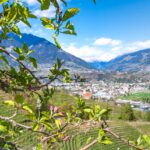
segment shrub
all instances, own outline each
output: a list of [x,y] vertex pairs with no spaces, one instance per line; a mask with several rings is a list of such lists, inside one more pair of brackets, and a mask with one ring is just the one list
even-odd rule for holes
[[131,121],[135,120],[135,117],[134,112],[132,108],[129,104],[126,104],[122,106],[120,114],[119,119]]
[[134,110],[134,115],[137,121],[138,120],[143,120],[143,112],[139,110]]
[[146,112],[145,111],[143,118],[145,121],[150,121],[150,111]]

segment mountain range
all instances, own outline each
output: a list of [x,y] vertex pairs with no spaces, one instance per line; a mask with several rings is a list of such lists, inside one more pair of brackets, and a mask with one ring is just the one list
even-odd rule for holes
[[66,67],[72,70],[81,70],[79,71],[87,70],[91,70],[91,69],[104,71],[111,72],[109,71],[114,72],[118,71],[123,72],[134,72],[149,71],[150,73],[150,49],[148,49],[142,50],[116,57],[116,58],[111,60],[107,62],[87,62],[63,50],[59,49],[53,44],[47,40],[43,38],[38,37],[31,34],[22,34],[22,38],[19,38],[17,35],[13,34],[8,35],[14,40],[6,40],[2,41],[1,45],[5,46],[9,49],[10,47],[10,49],[15,46],[17,47],[21,47],[23,43],[27,43],[27,44],[31,50],[32,48],[35,52],[32,55],[36,58],[37,58],[39,66],[43,69],[48,69],[56,62],[57,58],[60,58],[63,62],[64,60],[64,67]]
[[14,34],[10,34],[9,37],[14,40],[3,40],[1,44],[2,45],[6,47],[8,48],[6,49],[11,49],[14,47],[21,47],[23,43],[26,43],[28,45],[29,49],[34,50],[34,52],[32,54],[33,57],[37,59],[38,64],[43,67],[44,66],[45,68],[49,68],[56,62],[57,58],[60,58],[64,63],[64,67],[78,69],[89,69],[93,68],[90,65],[90,64],[83,60],[68,53],[63,50],[57,48],[54,44],[43,38],[38,37],[31,34],[22,34],[22,38],[21,38]]
[[146,50],[141,50],[131,53],[125,54],[121,56],[116,57],[116,58],[111,60],[107,62],[93,62],[92,61],[91,66],[97,69],[106,71],[110,71],[117,72],[115,71],[124,72],[140,72],[144,71],[146,72],[150,72],[150,49],[144,49]]

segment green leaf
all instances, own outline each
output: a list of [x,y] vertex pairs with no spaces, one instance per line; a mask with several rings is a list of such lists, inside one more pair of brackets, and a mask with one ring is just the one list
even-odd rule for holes
[[59,5],[57,1],[59,0],[51,0],[51,2],[56,9],[60,6]]
[[37,149],[38,150],[42,150],[42,144],[38,144]]
[[41,10],[47,10],[49,8],[50,4],[50,0],[38,0],[39,3],[40,1],[41,6]]
[[61,60],[58,58],[57,61],[58,68],[61,68],[62,64]]
[[0,56],[0,60],[1,58],[7,65],[8,63],[6,56]]
[[72,118],[71,119],[72,115],[70,112],[68,112],[66,113],[67,117],[67,122],[70,122]]
[[66,24],[65,28],[66,26],[66,28],[74,31],[74,25],[70,23],[70,19]]
[[150,137],[146,135],[143,135],[143,138],[147,145],[148,144],[150,147]]
[[37,68],[38,66],[35,58],[31,57],[29,57],[30,62],[32,63],[33,67]]
[[25,110],[32,114],[33,114],[33,111],[30,106],[26,105],[24,105],[23,108]]
[[83,108],[85,107],[85,101],[80,98],[75,99],[77,100],[77,103],[78,107]]
[[7,132],[7,127],[6,126],[0,125],[0,132]]
[[92,109],[88,108],[87,108],[83,110],[85,111],[83,112],[91,113],[92,111]]
[[17,34],[17,35],[21,37],[21,33],[18,27],[14,24],[12,27],[12,31]]
[[99,136],[104,136],[105,134],[104,130],[102,129],[100,129],[98,135]]
[[22,49],[25,51],[23,52],[27,54],[29,51],[28,47],[26,43],[24,43],[22,47]]
[[98,137],[97,140],[100,144],[101,143],[105,134],[104,130],[102,129],[100,129],[98,133]]
[[67,2],[65,0],[61,0],[61,2],[63,2],[65,6],[67,6]]
[[86,140],[86,144],[89,144],[91,142],[92,138],[91,136]]
[[100,111],[100,106],[99,105],[95,105],[95,113],[99,113]]
[[13,107],[15,106],[15,102],[11,100],[8,100],[4,101],[4,104],[6,104],[10,106],[14,106]]
[[103,109],[100,111],[100,115],[103,115],[107,113],[109,111],[107,109]]
[[70,8],[67,10],[66,11],[63,16],[62,21],[65,21],[69,19],[75,15],[79,12],[79,9],[77,8]]
[[49,29],[54,30],[55,28],[55,24],[54,26],[53,21],[45,17],[42,17],[41,20],[44,27]]
[[53,36],[54,41],[56,46],[57,46],[57,48],[61,49],[61,47],[58,41],[57,42],[57,38]]
[[2,4],[8,1],[9,0],[0,0],[0,4]]
[[35,15],[30,13],[28,17],[31,18],[37,18]]
[[27,54],[28,55],[29,55],[35,51],[33,50],[29,50]]
[[24,102],[24,98],[23,95],[19,94],[15,96],[15,100],[17,103],[22,104]]
[[21,54],[22,54],[22,49],[17,47],[15,47],[14,50],[16,53]]
[[19,7],[17,7],[16,3],[13,3],[9,10],[7,14],[7,21],[10,23],[14,21],[14,19],[15,21],[18,16],[18,13]]
[[26,20],[28,19],[22,19],[21,21],[29,27],[31,28],[32,27],[31,24]]
[[17,58],[17,60],[22,61],[26,59],[25,56],[21,55]]
[[56,138],[52,137],[51,136],[50,141],[51,143],[55,143],[57,141]]
[[74,35],[77,35],[77,33],[72,30],[68,30],[61,32],[64,34]]
[[53,131],[53,127],[51,123],[45,122],[43,123],[46,128],[51,131],[52,129]]
[[39,124],[36,122],[33,126],[33,128],[32,126],[33,131],[37,131],[39,127]]
[[55,123],[58,129],[61,129],[61,121],[59,120],[55,120]]
[[137,145],[140,145],[142,142],[142,136],[140,136],[137,140]]
[[112,140],[111,142],[108,138],[106,138],[103,140],[102,140],[101,144],[102,143],[107,145],[112,144]]

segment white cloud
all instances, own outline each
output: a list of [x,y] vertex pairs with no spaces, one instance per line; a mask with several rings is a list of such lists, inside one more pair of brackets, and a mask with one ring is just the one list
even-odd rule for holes
[[63,46],[63,49],[68,52],[72,54],[77,57],[78,57],[87,61],[94,61],[98,60],[96,61],[101,60],[106,61],[111,59],[115,57],[113,53],[111,53],[105,52],[105,50],[98,47],[93,46],[89,46],[85,45],[85,46],[78,47],[74,44],[70,44],[70,45]]
[[[40,3],[36,0],[22,0],[22,1],[27,3],[27,4],[31,6],[39,4]],[[56,1],[60,4],[62,4],[62,1],[58,0]],[[66,0],[66,2],[70,2],[72,0]]]
[[[24,0],[22,1],[26,3],[30,6],[34,6],[34,8],[32,8],[33,12],[33,14],[34,14],[38,17],[50,17],[50,18],[55,16],[55,10],[56,10],[54,6],[52,5],[49,6],[51,7],[47,10],[41,10],[40,7],[40,3],[36,0]],[[63,6],[61,1],[59,0],[58,1],[59,5],[62,7]]]
[[39,35],[39,36],[44,33],[42,31],[40,28],[36,30],[30,29],[25,28],[23,31],[25,33],[30,33],[35,35]]
[[38,1],[36,0],[23,0],[23,2],[25,2],[29,5],[31,6],[39,4],[38,3]]
[[110,50],[114,52],[115,52],[122,49],[124,47],[122,46],[117,46],[115,47],[114,47]]
[[12,51],[14,48],[14,46],[10,46],[5,49],[9,52],[13,52]]
[[145,40],[147,41],[137,41],[130,44],[130,48],[134,50],[142,49],[149,48],[150,48],[150,40]]
[[[78,57],[87,61],[108,61],[120,55],[122,55],[128,53],[133,52],[144,49],[149,48],[150,48],[150,40],[145,40],[147,41],[137,41],[129,43],[123,43],[122,41],[122,45],[120,42],[119,46],[115,44],[105,46],[104,48],[102,45],[102,47],[95,45],[92,44],[92,42],[87,45],[84,45],[80,47],[76,46],[77,45],[73,43],[69,45],[64,45],[63,48],[66,51]],[[115,45],[117,46],[114,46]]]
[[146,40],[144,41],[137,41],[129,43],[123,44],[122,45],[117,47],[114,47],[110,50],[113,52],[120,52],[120,54],[129,53],[144,49],[150,48],[150,40]]
[[38,17],[50,17],[51,18],[55,16],[55,8],[53,6],[51,7],[47,10],[40,11],[42,10],[38,9],[33,12],[33,14],[34,14]]
[[95,40],[94,45],[99,46],[117,46],[121,44],[123,42],[120,40],[114,40],[110,38],[101,37],[103,38],[98,38],[100,39]]

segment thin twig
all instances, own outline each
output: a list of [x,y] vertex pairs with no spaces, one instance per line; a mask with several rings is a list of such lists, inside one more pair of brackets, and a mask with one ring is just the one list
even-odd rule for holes
[[[11,118],[13,117],[6,117],[0,116],[0,119],[10,123],[14,126],[17,126],[23,128],[27,130],[31,130],[30,131],[38,133],[49,136],[49,134],[45,132],[39,131],[38,130],[36,131],[33,130],[31,126],[29,126],[19,123],[12,119]],[[14,115],[13,114],[13,116],[14,116]]]
[[129,143],[131,142],[122,138],[122,137],[115,133],[111,130],[109,129],[111,128],[105,128],[104,131],[110,134],[115,137],[115,138],[120,140],[121,141],[125,144],[129,146],[130,147],[135,148],[137,150],[145,150],[143,148],[139,148],[139,147],[131,143]]
[[57,136],[59,134],[54,134],[43,138],[41,142],[44,143],[51,138]]
[[82,148],[79,150],[87,150],[88,149],[97,143],[97,140],[96,139],[94,140],[93,141]]
[[13,117],[6,117],[0,116],[0,119],[8,122],[12,124],[13,126],[17,126],[27,129],[27,130],[32,129],[32,127],[21,124],[11,119]]

